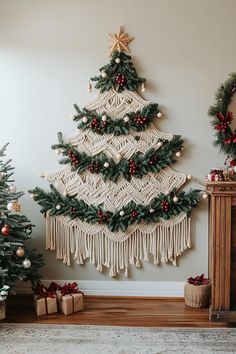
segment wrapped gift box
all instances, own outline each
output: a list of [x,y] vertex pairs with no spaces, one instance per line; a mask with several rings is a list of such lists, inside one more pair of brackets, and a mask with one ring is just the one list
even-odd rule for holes
[[57,300],[56,296],[52,297],[43,297],[40,295],[35,294],[34,297],[35,307],[37,315],[38,316],[55,313],[58,312],[57,304]]
[[63,314],[67,315],[71,314],[75,312],[82,311],[84,308],[84,303],[83,298],[84,296],[82,292],[78,290],[76,282],[71,284],[69,283],[70,284],[66,284],[58,290],[56,292],[57,297],[59,306],[59,308]]

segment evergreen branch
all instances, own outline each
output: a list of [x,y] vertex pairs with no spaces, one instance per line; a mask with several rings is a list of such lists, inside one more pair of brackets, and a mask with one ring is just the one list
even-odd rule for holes
[[59,149],[64,157],[60,162],[62,164],[71,164],[72,170],[81,173],[88,170],[92,173],[99,173],[103,176],[104,180],[109,180],[116,182],[120,176],[130,181],[132,177],[141,178],[150,172],[157,173],[162,169],[171,164],[176,162],[175,153],[181,150],[183,145],[183,140],[181,136],[175,135],[171,141],[165,140],[159,140],[162,146],[157,149],[151,148],[144,154],[138,152],[132,155],[131,159],[122,159],[116,164],[114,160],[108,157],[103,153],[98,154],[95,156],[89,156],[85,153],[78,152],[74,146],[68,143],[65,143],[61,137],[59,144],[52,145],[52,149]]

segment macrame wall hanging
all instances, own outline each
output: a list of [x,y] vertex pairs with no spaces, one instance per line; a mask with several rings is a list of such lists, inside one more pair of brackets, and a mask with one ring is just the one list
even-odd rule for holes
[[[60,162],[64,167],[58,171],[42,173],[42,177],[51,183],[51,189],[48,193],[38,187],[30,191],[32,197],[42,207],[41,211],[46,215],[46,249],[56,250],[56,257],[70,266],[72,255],[77,264],[83,264],[88,257],[101,273],[104,267],[109,268],[111,277],[123,271],[127,277],[130,264],[140,267],[142,259],[147,261],[152,260],[155,265],[169,261],[176,265],[176,259],[185,250],[191,246],[190,237],[190,212],[199,202],[199,190],[179,191],[180,187],[191,177],[174,171],[170,166],[182,155],[183,141],[181,137],[159,131],[153,123],[163,116],[157,105],[141,98],[136,90],[141,84],[141,91],[145,92],[145,79],[138,77],[130,56],[125,53],[129,51],[128,44],[133,40],[121,27],[116,34],[110,34],[111,42],[110,64],[101,67],[99,75],[90,79],[96,82],[95,88],[99,90],[99,94],[82,109],[75,105],[76,113],[72,119],[79,124],[77,134],[64,141],[61,133],[58,134],[59,143],[52,146],[56,153],[64,156]],[[90,81],[88,91],[93,88]]]

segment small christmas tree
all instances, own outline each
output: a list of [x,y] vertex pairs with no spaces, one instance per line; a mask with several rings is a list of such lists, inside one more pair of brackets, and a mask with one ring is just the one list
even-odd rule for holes
[[[131,57],[125,52],[129,51],[128,45],[132,39],[120,28],[116,34],[111,34],[111,58],[110,63],[102,67],[99,75],[91,78],[100,93],[82,109],[75,105],[76,114],[72,119],[78,123],[79,133],[65,141],[59,132],[59,143],[52,146],[56,153],[65,156],[60,162],[66,166],[59,171],[42,173],[49,182],[53,182],[50,193],[38,187],[31,191],[32,198],[42,206],[41,212],[46,214],[46,248],[56,250],[57,258],[70,265],[70,252],[78,264],[82,264],[87,257],[101,272],[104,266],[110,269],[110,275],[114,276],[122,269],[127,276],[129,263],[139,267],[141,259],[148,260],[152,256],[154,264],[171,261],[175,265],[177,257],[190,245],[190,213],[192,208],[197,206],[200,195],[198,189],[187,192],[177,190],[192,176],[176,172],[170,166],[182,155],[183,141],[181,136],[160,132],[153,121],[163,116],[157,104],[144,100],[136,91],[141,84],[141,91],[145,92],[145,79],[139,77],[131,61]],[[91,81],[87,89],[91,92]]]
[[[13,287],[17,279],[18,280],[31,281],[33,285],[40,277],[38,270],[42,267],[43,263],[42,255],[35,252],[35,250],[29,250],[25,248],[24,242],[31,238],[32,229],[32,225],[29,219],[24,215],[19,214],[21,207],[18,200],[25,193],[16,191],[16,187],[11,183],[15,182],[12,178],[14,168],[10,166],[11,160],[4,161],[3,159],[0,159],[0,288],[6,285]],[[1,158],[5,156],[5,151],[8,144],[6,144],[0,151],[0,156]]]

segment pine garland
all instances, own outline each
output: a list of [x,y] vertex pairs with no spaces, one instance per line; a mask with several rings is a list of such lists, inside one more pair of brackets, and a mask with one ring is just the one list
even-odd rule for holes
[[154,119],[160,111],[159,111],[157,103],[151,103],[146,106],[141,110],[134,112],[127,113],[126,116],[120,119],[114,120],[104,114],[98,114],[85,108],[80,109],[76,104],[74,106],[77,113],[72,120],[79,121],[78,128],[83,130],[90,129],[94,132],[101,135],[106,134],[113,134],[116,136],[123,135],[127,135],[131,130],[136,132],[145,131],[146,128],[150,126]]
[[98,154],[95,156],[89,156],[85,153],[78,152],[74,146],[63,141],[62,134],[58,133],[59,144],[53,145],[51,149],[59,149],[63,156],[68,156],[60,161],[60,164],[71,164],[72,170],[81,173],[88,170],[92,173],[100,173],[105,180],[117,181],[119,177],[123,177],[127,180],[130,181],[132,177],[141,178],[149,172],[157,173],[162,169],[171,164],[177,162],[173,155],[182,149],[183,139],[178,135],[174,136],[171,141],[163,140],[159,142],[163,145],[157,149],[150,148],[146,153],[135,153],[129,160],[125,159],[121,159],[119,163],[116,164],[113,159],[108,157],[103,153]]
[[[95,88],[99,89],[101,93],[113,89],[118,92],[122,92],[125,89],[132,91],[136,90],[139,84],[144,83],[146,79],[138,77],[136,70],[133,65],[131,61],[131,56],[130,56],[123,52],[115,51],[112,55],[110,63],[104,66],[99,69],[101,75],[92,77],[91,80],[93,81],[97,81]],[[116,61],[119,57],[120,61],[118,64]]]
[[37,187],[33,190],[29,191],[32,195],[35,201],[42,207],[41,212],[45,214],[48,210],[52,216],[61,215],[67,216],[73,219],[78,219],[93,224],[97,223],[106,225],[112,232],[122,230],[124,233],[128,227],[134,223],[139,223],[143,222],[147,224],[160,221],[160,219],[168,220],[172,217],[176,216],[183,212],[189,215],[192,208],[194,208],[198,205],[200,197],[200,190],[191,190],[187,192],[182,191],[178,193],[175,189],[167,196],[161,193],[158,197],[154,198],[147,206],[138,205],[133,202],[130,202],[121,209],[114,212],[106,211],[102,205],[97,207],[95,206],[86,204],[83,200],[77,200],[75,196],[62,196],[53,185],[50,185],[51,192],[46,192],[42,189]]
[[220,86],[217,91],[215,96],[216,100],[215,104],[209,108],[208,113],[209,116],[213,117],[211,121],[212,126],[216,129],[216,138],[214,144],[219,147],[221,151],[230,156],[235,157],[236,155],[236,130],[233,131],[230,125],[233,119],[233,115],[232,112],[228,112],[228,107],[236,90],[236,73],[232,73],[229,78],[225,83]]

